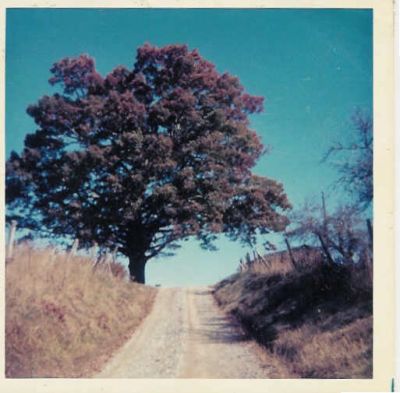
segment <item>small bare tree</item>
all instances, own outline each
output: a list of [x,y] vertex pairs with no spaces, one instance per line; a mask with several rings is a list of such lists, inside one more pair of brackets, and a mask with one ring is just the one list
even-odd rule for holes
[[323,162],[329,162],[338,169],[339,177],[336,184],[342,186],[354,199],[355,205],[363,211],[370,206],[373,199],[373,120],[371,116],[362,112],[361,110],[357,110],[351,118],[352,131],[347,141],[343,142],[337,142],[330,147],[322,159]]
[[357,262],[363,256],[368,245],[368,235],[366,229],[365,222],[361,217],[357,208],[350,206],[340,206],[331,214],[316,204],[306,203],[304,207],[293,214],[291,218],[294,226],[287,234],[289,238],[320,247],[324,254],[327,261],[331,263],[337,262],[349,264]]

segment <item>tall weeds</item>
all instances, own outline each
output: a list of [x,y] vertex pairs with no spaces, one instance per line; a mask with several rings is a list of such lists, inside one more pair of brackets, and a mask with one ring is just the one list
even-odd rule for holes
[[91,262],[87,258],[77,257],[67,258],[66,254],[56,254],[53,249],[37,250],[27,246],[18,246],[13,259],[6,267],[6,376],[14,378],[23,377],[87,377],[98,370],[112,354],[132,333],[151,308],[156,290],[152,288],[130,283],[123,279],[121,269],[116,266],[112,267],[114,274],[101,268],[93,270]]
[[329,264],[320,259],[302,261],[302,252],[298,249],[296,266],[290,263],[290,259],[286,253],[276,253],[268,256],[269,264],[252,264],[248,270],[229,277],[216,285],[214,291],[215,298],[224,311],[233,314],[248,332],[252,336],[264,346],[277,372],[278,378],[372,378],[372,278],[367,264],[362,263],[349,265]]

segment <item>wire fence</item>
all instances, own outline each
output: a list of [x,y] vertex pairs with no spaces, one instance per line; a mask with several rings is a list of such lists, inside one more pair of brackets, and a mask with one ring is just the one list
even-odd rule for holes
[[[101,266],[105,267],[112,274],[112,264],[117,263],[117,259],[118,247],[116,247],[112,250],[101,250],[97,242],[94,241],[92,247],[87,250],[88,258],[91,260],[93,269],[96,269]],[[16,242],[17,222],[16,220],[12,220],[9,225],[8,239],[6,246],[6,263],[10,263],[14,258]],[[66,253],[66,262],[68,262],[78,255],[79,245],[79,239],[74,239],[70,248]],[[57,252],[54,247],[53,252],[54,260],[57,256]]]

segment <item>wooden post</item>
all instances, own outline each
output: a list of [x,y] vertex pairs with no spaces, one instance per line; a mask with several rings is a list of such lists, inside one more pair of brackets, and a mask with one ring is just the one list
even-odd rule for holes
[[367,226],[369,239],[369,246],[365,253],[366,262],[368,274],[372,286],[373,278],[373,229],[372,224],[370,218],[365,221],[367,222]]
[[96,270],[97,267],[107,262],[107,255],[108,255],[104,248],[100,247],[98,249],[98,254],[97,252],[96,258],[93,264],[93,270]]
[[71,248],[70,253],[71,256],[75,256],[79,245],[79,240],[77,239],[75,239],[73,243]]
[[113,251],[111,255],[112,257],[112,262],[114,262],[115,264],[116,260],[116,256],[118,251],[118,246],[116,246]]
[[94,264],[97,262],[97,258],[98,246],[97,242],[93,242],[93,244],[90,250],[90,258]]
[[98,255],[94,261],[93,260],[93,264],[92,267],[94,271],[101,262],[102,264],[102,257],[100,254],[99,257]]
[[253,250],[253,263],[257,263],[258,262],[258,258],[257,254],[255,250]]
[[372,224],[370,219],[367,219],[367,224],[369,239],[369,245],[371,252],[373,249],[373,229]]
[[241,271],[241,272],[245,272],[247,270],[247,266],[245,260],[243,259],[242,261],[242,258],[240,263]]
[[268,267],[268,265],[266,259],[256,250],[255,252],[256,254],[257,262],[261,267],[266,266],[264,267]]
[[66,253],[66,256],[65,261],[67,262],[75,255],[78,248],[79,243],[78,239],[75,239],[73,242],[73,243],[69,252]]
[[261,256],[261,254],[257,251],[256,250],[258,260],[260,263],[265,265],[266,267],[268,264],[268,263],[267,259],[263,256]]
[[320,241],[322,248],[330,263],[334,263],[334,261],[330,253],[328,248],[323,239],[323,238],[320,233],[317,233],[317,235]]
[[290,244],[286,236],[284,239],[287,247],[290,259],[295,270],[297,269],[296,262],[294,258]]
[[7,252],[7,259],[11,259],[13,255],[14,247],[15,237],[17,222],[16,220],[12,220],[11,223],[10,227],[8,243]]
[[368,276],[371,284],[372,286],[373,278],[373,261],[371,255],[370,250],[365,250],[365,263],[367,271]]
[[107,264],[107,268],[110,274],[112,274],[111,263],[112,258],[112,254],[109,252],[107,252],[105,258],[105,263]]

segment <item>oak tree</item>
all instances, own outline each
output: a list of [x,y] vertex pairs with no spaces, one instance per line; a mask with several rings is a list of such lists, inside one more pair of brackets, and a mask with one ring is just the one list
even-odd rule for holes
[[132,70],[120,65],[104,77],[96,71],[94,60],[86,55],[63,59],[53,65],[49,82],[58,88],[53,95],[43,97],[26,110],[37,124],[37,130],[26,136],[23,152],[13,152],[7,162],[6,194],[10,215],[25,227],[47,232],[53,236],[72,236],[78,238],[82,247],[90,246],[94,240],[104,247],[115,247],[129,259],[130,277],[144,284],[146,260],[173,251],[178,241],[195,235],[204,248],[211,248],[218,234],[223,233],[231,239],[252,244],[256,241],[257,234],[283,230],[289,222],[283,212],[290,207],[282,185],[274,180],[252,174],[251,170],[264,149],[259,137],[249,126],[249,116],[263,110],[263,98],[247,94],[238,78],[226,73],[219,73],[213,64],[202,58],[198,52],[183,45],[171,45],[161,48],[146,44],[139,48]]

